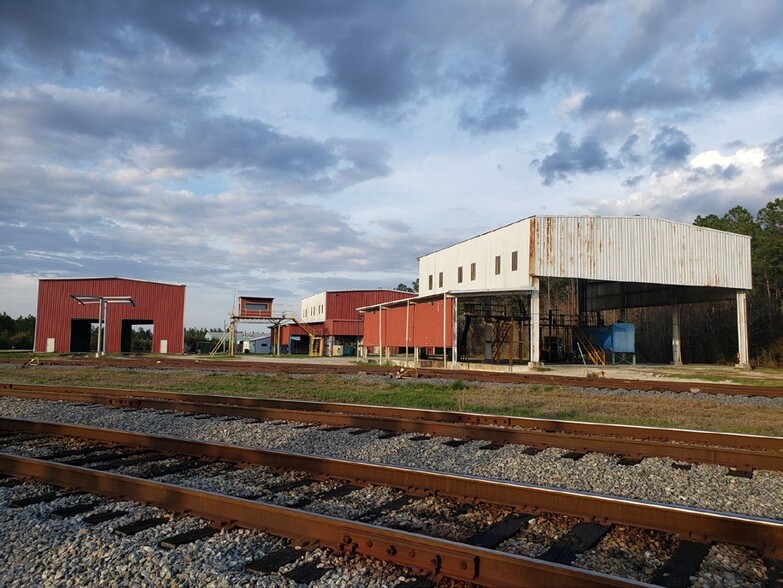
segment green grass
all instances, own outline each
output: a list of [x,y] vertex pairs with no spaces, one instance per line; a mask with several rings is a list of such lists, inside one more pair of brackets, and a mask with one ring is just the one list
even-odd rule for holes
[[593,394],[549,384],[524,386],[516,385],[479,385],[458,380],[440,383],[421,379],[397,379],[385,377],[345,376],[330,374],[300,376],[224,371],[216,372],[188,369],[174,370],[64,366],[43,366],[28,368],[0,364],[0,382],[106,387],[222,395],[295,399],[331,402],[340,402],[528,417],[682,428],[775,435],[783,435],[783,411],[776,404],[770,407],[721,404],[714,400],[698,400],[685,396],[676,398],[648,395]]

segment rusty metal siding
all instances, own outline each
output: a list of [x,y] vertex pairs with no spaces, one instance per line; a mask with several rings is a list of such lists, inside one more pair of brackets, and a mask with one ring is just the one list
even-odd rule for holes
[[655,218],[639,217],[577,217],[543,216],[537,218],[534,224],[534,271],[537,276],[582,278],[592,280],[747,289],[751,289],[750,237]]
[[[408,318],[409,333],[407,339],[409,345],[415,347],[443,347],[443,299],[433,301],[414,304],[410,304],[410,314]],[[406,305],[397,307],[383,310],[381,327],[384,347],[406,347]],[[377,310],[365,312],[363,346],[368,347],[377,347],[379,343],[379,318]],[[453,339],[453,327],[452,316],[454,299],[448,298],[446,302],[446,347],[451,347]]]
[[35,350],[41,353],[46,352],[47,338],[55,338],[55,352],[65,353],[70,350],[71,318],[89,318],[97,320],[99,304],[80,305],[69,296],[73,294],[97,296],[133,296],[137,306],[109,305],[106,337],[107,352],[116,353],[120,351],[121,326],[123,319],[154,321],[153,340],[153,351],[158,352],[162,340],[167,340],[168,353],[182,353],[184,344],[184,318],[185,286],[116,278],[92,278],[71,280],[39,279],[38,305],[36,325]]

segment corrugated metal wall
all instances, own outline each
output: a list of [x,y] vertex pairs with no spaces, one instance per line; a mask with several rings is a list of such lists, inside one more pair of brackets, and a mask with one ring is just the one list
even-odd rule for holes
[[391,290],[381,289],[377,290],[343,291],[326,292],[326,320],[343,319],[352,319],[356,321],[358,308],[414,297],[416,294],[402,292]]
[[750,237],[660,219],[643,217],[573,217],[543,216],[534,218],[534,259],[532,273],[539,276],[583,278],[591,280],[747,289],[751,289]]
[[[410,304],[410,313],[408,319],[409,330],[407,340],[410,347],[443,347],[443,299],[438,299],[428,302]],[[401,306],[383,310],[381,328],[384,347],[406,347],[406,304]],[[375,347],[379,345],[379,316],[377,311],[365,312],[365,331],[363,342],[364,347]],[[448,298],[446,302],[446,348],[451,347],[453,339],[453,309],[454,299]]]
[[54,351],[60,353],[70,352],[71,328],[71,318],[89,318],[98,320],[99,304],[80,305],[69,295],[110,296],[132,296],[136,303],[135,307],[110,303],[108,312],[106,348],[108,353],[116,353],[120,351],[122,319],[154,321],[153,338],[153,352],[159,352],[162,340],[167,340],[167,353],[182,353],[184,340],[184,318],[185,286],[156,283],[116,278],[97,278],[93,279],[57,280],[39,280],[38,305],[36,327],[35,351],[41,353],[47,351],[47,339],[54,338],[55,342]]

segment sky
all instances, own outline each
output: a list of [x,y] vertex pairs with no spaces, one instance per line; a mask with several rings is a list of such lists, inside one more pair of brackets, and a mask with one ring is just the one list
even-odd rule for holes
[[691,223],[697,215],[722,214],[739,204],[754,212],[783,193],[783,3],[778,0],[541,0],[258,0],[0,0],[0,310],[13,316],[36,314],[38,278],[113,276],[186,284],[186,327],[222,327],[236,295],[274,296],[276,310],[298,309],[300,298],[328,289],[395,287],[418,277],[417,256],[531,215],[644,215]]

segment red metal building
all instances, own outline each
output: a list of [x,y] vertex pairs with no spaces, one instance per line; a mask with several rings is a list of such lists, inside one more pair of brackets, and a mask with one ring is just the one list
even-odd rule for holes
[[[414,297],[414,293],[382,289],[373,290],[356,290],[326,291],[303,299],[301,303],[301,322],[306,324],[315,336],[323,338],[325,355],[353,355],[356,350],[356,345],[364,335],[364,317],[357,312],[357,308]],[[308,337],[303,328],[294,325],[286,325],[281,328],[281,341],[289,346],[290,353],[307,353]]]
[[239,296],[239,306],[238,317],[243,318],[260,319],[272,317],[272,308],[273,298],[265,297],[257,297]]
[[376,352],[379,346],[384,349],[391,348],[393,354],[404,348],[440,349],[445,348],[449,351],[453,345],[454,299],[440,296],[415,298],[407,302],[398,302],[363,310],[365,329],[363,344],[370,354]]
[[152,352],[178,354],[183,352],[185,285],[178,285],[115,277],[39,280],[38,306],[36,324],[35,351],[39,353],[50,352],[83,352],[91,350],[91,328],[98,323],[99,304],[81,304],[72,296],[107,297],[131,297],[135,305],[108,304],[106,320],[106,352],[113,353],[130,351],[132,330],[135,325],[150,325],[153,331]]

